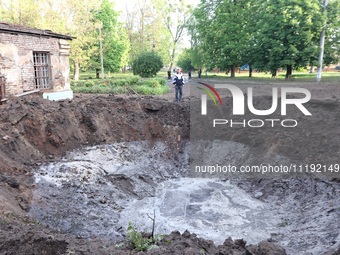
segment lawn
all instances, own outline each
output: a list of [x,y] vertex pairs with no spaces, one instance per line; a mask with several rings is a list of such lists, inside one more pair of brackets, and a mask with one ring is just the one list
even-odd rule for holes
[[[251,80],[260,81],[281,82],[285,80],[285,72],[278,72],[276,78],[272,78],[270,73],[259,72],[253,71],[253,77],[251,78],[248,77],[248,73],[236,73],[234,79],[239,80]],[[307,71],[301,72],[293,71],[292,78],[288,81],[299,82],[316,82],[316,73],[312,73],[312,74]],[[336,82],[340,83],[340,71],[331,71],[327,72],[322,72],[322,82]],[[120,72],[111,73],[109,78],[108,73],[105,73],[105,76],[110,79],[126,79],[134,76],[131,70],[124,73]],[[225,74],[224,72],[216,73],[212,72],[208,72],[207,76],[203,72],[201,78],[225,78],[230,79],[230,74]],[[87,80],[91,77],[94,82],[102,80],[94,79],[96,75],[94,70],[80,73],[80,80]],[[167,74],[166,69],[158,73],[156,77],[159,78],[163,78],[167,79]],[[198,75],[196,70],[195,72],[192,72],[192,77],[197,79]],[[184,76],[187,76],[186,72]]]
[[[248,77],[248,73],[236,73],[234,79],[239,80],[251,80],[262,81],[281,82],[285,80],[285,72],[278,73],[276,78],[272,78],[270,73],[258,72],[253,72],[253,77],[251,78]],[[316,73],[300,72],[293,72],[292,77],[289,81],[299,82],[316,82]],[[322,72],[322,82],[336,82],[340,83],[340,71],[330,71],[328,72]],[[230,79],[230,74],[226,74],[221,72],[219,73],[208,72],[207,77],[203,72],[201,78],[226,78]],[[196,73],[193,77],[197,77]]]

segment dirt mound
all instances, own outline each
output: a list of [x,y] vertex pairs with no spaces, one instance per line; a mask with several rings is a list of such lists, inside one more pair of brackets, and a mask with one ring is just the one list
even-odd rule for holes
[[0,171],[5,171],[15,167],[22,168],[24,164],[32,164],[61,155],[69,150],[77,148],[82,145],[88,145],[139,140],[155,141],[160,140],[177,143],[177,139],[184,140],[189,138],[189,115],[188,104],[174,104],[166,100],[147,97],[140,98],[134,97],[100,96],[78,96],[72,101],[53,102],[47,101],[35,96],[30,96],[10,102],[0,108],[0,137],[2,141],[0,145]]
[[[0,253],[8,255],[25,254],[25,255],[42,254],[50,255],[59,254],[119,254],[123,255],[132,254],[151,254],[155,255],[176,254],[190,255],[199,254],[212,254],[227,255],[231,254],[244,255],[286,255],[285,249],[271,242],[262,242],[257,245],[246,245],[246,241],[242,239],[233,241],[230,237],[221,245],[215,246],[212,241],[199,238],[196,235],[186,231],[182,234],[177,231],[172,232],[170,235],[165,235],[162,241],[157,244],[157,247],[144,252],[140,252],[134,251],[132,246],[128,243],[120,244],[121,248],[119,248],[114,245],[99,239],[93,239],[89,240],[81,239],[72,239],[65,235],[57,233],[33,224],[23,227],[16,223],[11,224],[0,222],[0,227],[2,232],[0,232]],[[1,233],[4,231],[12,236],[10,241]]]

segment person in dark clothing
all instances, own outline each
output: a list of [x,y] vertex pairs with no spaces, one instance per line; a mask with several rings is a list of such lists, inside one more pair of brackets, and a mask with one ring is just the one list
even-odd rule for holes
[[182,100],[183,88],[184,84],[184,80],[183,75],[180,70],[181,69],[177,69],[177,72],[174,77],[173,83],[175,86],[175,96],[176,102],[181,102]]
[[171,78],[171,71],[170,70],[166,73],[168,73],[168,80],[172,79]]

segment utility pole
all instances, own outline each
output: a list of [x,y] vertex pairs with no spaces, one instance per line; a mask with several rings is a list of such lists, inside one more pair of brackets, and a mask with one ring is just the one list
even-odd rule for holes
[[102,43],[101,28],[100,26],[99,30],[100,40],[100,48],[101,64],[101,78],[104,79],[104,74],[103,59],[103,54]]
[[325,34],[326,22],[326,15],[328,0],[325,0],[324,5],[324,19],[323,29],[321,34],[320,43],[320,52],[318,61],[319,65],[317,72],[317,76],[316,80],[317,82],[321,82],[322,70],[323,61],[324,49]]

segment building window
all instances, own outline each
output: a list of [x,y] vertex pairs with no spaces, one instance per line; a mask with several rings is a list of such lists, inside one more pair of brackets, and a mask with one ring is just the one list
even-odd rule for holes
[[33,53],[34,65],[34,74],[35,88],[38,89],[45,89],[50,88],[50,80],[49,76],[50,70],[50,61],[49,54],[45,52],[46,53],[39,52],[35,52]]

